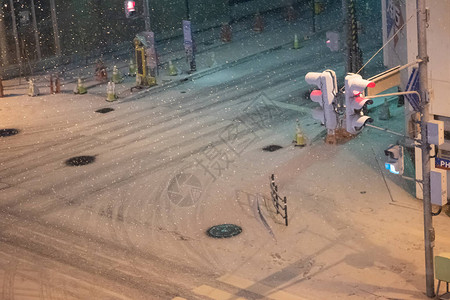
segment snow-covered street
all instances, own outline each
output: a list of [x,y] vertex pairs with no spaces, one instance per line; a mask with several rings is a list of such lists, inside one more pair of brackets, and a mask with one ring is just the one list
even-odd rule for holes
[[[203,76],[191,77],[166,87],[161,86],[134,98],[124,98],[112,103],[104,102],[103,86],[93,87],[87,95],[72,95],[70,86],[61,94],[27,97],[25,84],[7,86],[10,95],[0,99],[0,128],[18,128],[19,134],[0,138],[0,267],[1,299],[265,299],[287,300],[338,299],[426,299],[425,290],[422,202],[414,197],[414,183],[384,170],[385,148],[399,140],[398,136],[368,128],[347,143],[340,145],[324,144],[325,130],[310,114],[316,104],[303,96],[311,87],[303,79],[307,72],[334,69],[341,79],[344,75],[343,53],[329,51],[322,39],[302,39],[302,48],[295,50],[285,43]],[[391,120],[380,121],[378,109],[369,110],[375,125],[398,132],[404,132],[404,107],[397,107],[396,99],[390,99]],[[289,227],[274,211],[270,198],[270,177],[273,173],[281,195],[288,198]],[[449,215],[443,213],[434,218],[436,233],[436,254],[450,250],[448,235]],[[205,234],[209,227],[221,224],[237,224],[243,232],[233,238],[215,239]],[[293,143],[297,118],[307,138],[307,147],[295,147]],[[66,161],[77,156],[90,156],[92,163],[71,167]],[[405,176],[413,176],[412,166],[407,155]],[[280,149],[271,153],[261,149],[270,145],[280,145]],[[216,59],[226,61],[223,50],[217,49]],[[108,113],[95,112],[103,108],[112,108]]]

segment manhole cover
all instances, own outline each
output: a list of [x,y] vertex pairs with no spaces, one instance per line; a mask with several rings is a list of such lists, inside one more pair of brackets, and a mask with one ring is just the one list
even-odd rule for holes
[[212,237],[215,238],[229,238],[238,235],[242,232],[242,228],[239,226],[232,224],[220,224],[222,225],[217,225],[212,227],[207,230],[207,234]]
[[103,108],[101,109],[95,111],[95,112],[104,114],[115,110],[112,108]]
[[76,156],[78,157],[73,157],[65,161],[66,165],[71,166],[80,166],[89,164],[94,162],[95,160],[95,156]]
[[273,152],[278,150],[282,148],[282,146],[276,145],[270,145],[265,147],[264,146],[263,151]]
[[201,183],[198,178],[193,175],[189,173],[180,173],[175,176],[170,182],[167,190],[170,201],[176,205],[184,207],[191,206],[195,204],[201,197],[202,191]]
[[0,137],[6,137],[15,135],[19,133],[19,130],[15,129],[0,129]]

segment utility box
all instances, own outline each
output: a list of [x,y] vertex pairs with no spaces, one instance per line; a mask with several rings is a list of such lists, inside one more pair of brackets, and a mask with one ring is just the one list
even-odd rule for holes
[[447,202],[447,171],[445,170],[438,169],[434,169],[430,171],[431,199],[431,203],[435,205],[444,206]]
[[435,278],[440,281],[449,282],[450,282],[450,253],[442,253],[442,254],[435,256]]
[[444,122],[442,121],[436,120],[432,120],[427,123],[427,127],[428,143],[436,145],[440,145],[444,144]]

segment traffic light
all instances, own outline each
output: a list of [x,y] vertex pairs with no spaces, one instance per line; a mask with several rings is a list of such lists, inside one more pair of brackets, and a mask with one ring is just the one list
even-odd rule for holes
[[385,150],[385,154],[388,158],[387,162],[385,164],[385,168],[394,174],[402,175],[404,170],[404,160],[403,155],[404,151],[402,146],[398,145],[390,145],[388,149]]
[[136,15],[136,10],[135,5],[136,5],[135,1],[129,0],[125,0],[124,4],[125,8],[126,19],[127,18],[134,18]]
[[326,44],[329,49],[333,52],[339,51],[340,50],[339,39],[339,33],[331,31],[327,31],[329,32],[326,32]]
[[324,124],[326,128],[332,130],[336,129],[337,125],[337,119],[338,117],[334,107],[336,94],[337,94],[337,85],[335,71],[327,70],[321,73],[315,72],[310,72],[306,74],[305,79],[307,83],[316,85],[319,89],[317,90],[313,90],[310,95],[311,100],[320,104],[321,108],[313,111],[313,118],[314,118],[320,121]]
[[375,83],[367,80],[362,79],[361,75],[355,74],[350,74],[345,77],[345,94],[346,116],[346,130],[352,134],[356,134],[361,131],[361,130],[367,122],[371,122],[374,120],[368,116],[364,115],[363,109],[365,105],[372,104],[373,102],[372,100],[363,97],[363,93],[366,88],[371,88],[375,87]]

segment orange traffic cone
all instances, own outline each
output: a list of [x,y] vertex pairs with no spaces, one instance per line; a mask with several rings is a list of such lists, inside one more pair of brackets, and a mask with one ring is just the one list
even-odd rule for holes
[[52,73],[50,76],[50,94],[54,94],[53,78],[53,77]]
[[297,16],[294,8],[292,7],[294,6],[290,6],[287,8],[286,19],[288,22],[292,22],[296,20],[297,18]]
[[56,75],[55,82],[55,93],[60,93],[61,91],[61,85],[59,75]]
[[256,15],[255,14],[255,19],[253,27],[253,31],[258,32],[262,32],[264,28],[264,23],[261,15],[258,11]]
[[0,97],[4,97],[4,90],[2,82],[2,78],[0,78]]
[[107,81],[107,74],[106,67],[103,62],[102,59],[99,59],[96,64],[95,72],[96,80],[103,82]]
[[223,24],[221,30],[221,40],[224,42],[230,42],[232,37],[232,29],[230,24],[226,23],[227,24]]

